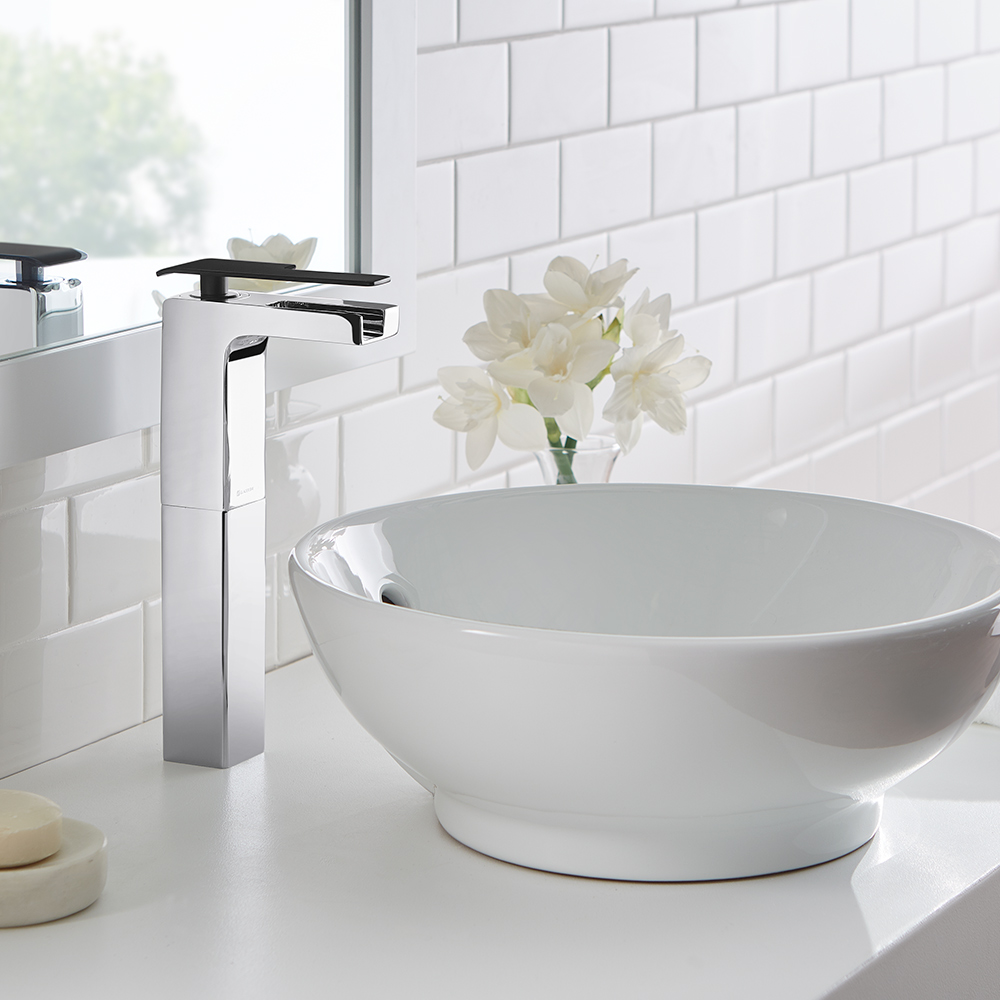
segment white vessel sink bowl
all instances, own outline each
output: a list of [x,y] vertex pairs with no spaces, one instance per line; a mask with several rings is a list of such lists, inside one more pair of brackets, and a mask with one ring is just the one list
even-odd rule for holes
[[693,486],[609,485],[506,490],[437,497],[357,513],[329,522],[302,539],[291,556],[291,579],[317,657],[355,718],[411,773],[432,790],[440,824],[457,840],[495,858],[554,872],[632,880],[702,880],[755,875],[807,866],[843,855],[865,843],[877,830],[884,791],[940,752],[968,726],[996,685],[1000,639],[994,634],[1000,600],[1000,539],[973,527],[914,511],[857,500],[767,490]]

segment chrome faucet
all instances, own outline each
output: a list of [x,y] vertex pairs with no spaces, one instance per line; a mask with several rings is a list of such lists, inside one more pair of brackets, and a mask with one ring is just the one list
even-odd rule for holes
[[388,276],[306,271],[271,263],[205,259],[157,271],[200,275],[200,292],[171,297],[163,303],[161,383],[161,464],[163,667],[163,738],[164,760],[225,768],[264,751],[265,360],[269,338],[342,345],[339,350],[363,350],[365,344],[397,333],[399,309],[393,305],[313,296],[229,291],[226,278],[260,278],[304,283],[371,286],[387,283]]
[[13,261],[16,268],[13,281],[0,281],[0,356],[81,337],[84,333],[81,280],[75,278],[46,277],[42,274],[45,268],[86,259],[87,254],[74,248],[16,243],[0,243],[0,258]]

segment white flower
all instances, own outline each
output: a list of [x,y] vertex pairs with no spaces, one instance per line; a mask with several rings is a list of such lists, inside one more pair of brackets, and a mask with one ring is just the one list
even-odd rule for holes
[[665,294],[650,302],[648,287],[634,305],[625,312],[622,321],[622,330],[635,346],[644,346],[653,347],[658,345],[664,337],[670,336],[669,326],[671,306],[671,295]]
[[537,410],[526,404],[513,402],[504,387],[480,369],[469,366],[451,366],[439,370],[438,377],[450,396],[440,404],[433,415],[438,423],[450,429],[466,433],[466,458],[471,469],[478,469],[489,455],[497,437],[508,447],[524,450],[539,450],[547,447],[547,437],[543,418]]
[[[264,262],[291,263],[297,268],[306,268],[311,260],[316,249],[317,239],[312,237],[293,244],[289,238],[282,233],[269,236],[259,245],[236,236],[228,240],[227,249],[232,259]],[[228,283],[229,288],[266,292],[285,287],[287,283],[268,279],[255,279],[229,278]]]
[[702,356],[693,356],[677,361],[684,347],[683,337],[675,336],[657,347],[638,346],[624,350],[622,355],[610,368],[615,381],[615,388],[603,412],[604,418],[615,423],[615,435],[625,454],[634,446],[641,432],[643,411],[649,414],[660,426],[672,433],[682,433],[686,427],[686,411],[683,393],[703,383],[709,374],[711,362]]
[[593,393],[586,383],[597,376],[608,364],[618,348],[614,342],[602,338],[602,324],[595,319],[577,323],[573,328],[560,323],[550,323],[541,328],[528,348],[505,359],[496,361],[488,367],[489,373],[504,384],[526,389],[533,404],[543,416],[555,418],[562,433],[578,440],[588,435],[593,419]]
[[485,361],[493,361],[503,359],[529,347],[539,328],[546,323],[561,318],[565,313],[565,308],[544,296],[520,296],[503,289],[491,289],[484,293],[483,302],[487,319],[469,328],[462,339],[476,356]]
[[611,304],[637,269],[628,270],[627,260],[622,259],[601,270],[592,273],[582,262],[571,257],[561,256],[552,260],[543,280],[546,289],[554,300],[564,306],[570,311],[587,318],[591,317]]

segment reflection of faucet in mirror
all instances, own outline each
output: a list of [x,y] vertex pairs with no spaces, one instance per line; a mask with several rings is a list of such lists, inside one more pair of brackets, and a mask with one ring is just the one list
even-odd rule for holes
[[16,269],[13,281],[0,282],[0,356],[74,339],[83,335],[82,293],[80,279],[42,276],[44,268],[86,259],[86,253],[73,248],[14,243],[0,243],[0,259],[14,260]]
[[389,280],[387,276],[305,271],[270,263],[207,259],[157,271],[199,275],[200,295],[188,293],[165,300],[163,308],[161,418],[163,681],[164,759],[184,763],[226,768],[263,751],[265,548],[264,475],[265,357],[269,338],[327,343],[351,351],[398,331],[397,306],[313,296],[228,291],[227,277],[287,280],[299,283],[375,286]]

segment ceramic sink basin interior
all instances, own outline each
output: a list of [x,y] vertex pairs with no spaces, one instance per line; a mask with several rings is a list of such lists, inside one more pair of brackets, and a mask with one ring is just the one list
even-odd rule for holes
[[769,490],[687,485],[602,485],[501,490],[439,497],[354,513],[320,526],[300,541],[291,556],[291,580],[315,653],[349,710],[402,765],[434,792],[436,815],[452,837],[486,854],[530,867],[589,876],[642,880],[695,880],[746,876],[792,869],[842,856],[876,833],[884,791],[944,749],[970,723],[997,683],[1000,637],[993,634],[1000,606],[1000,538],[970,526],[911,510],[857,500]]

